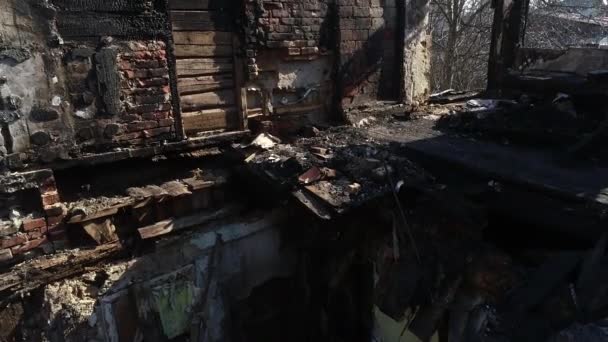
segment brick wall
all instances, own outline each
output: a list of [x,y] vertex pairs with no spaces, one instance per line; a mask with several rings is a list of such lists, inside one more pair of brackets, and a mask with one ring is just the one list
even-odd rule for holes
[[81,47],[67,51],[66,73],[71,102],[74,106],[74,121],[76,140],[79,146],[93,148],[123,146],[136,146],[171,138],[174,124],[169,83],[169,73],[166,52],[166,44],[159,40],[114,41],[97,51],[92,48]]
[[395,0],[338,0],[339,24],[338,23],[340,63],[339,77],[342,84],[342,106],[346,108],[358,105],[368,101],[383,99],[396,99],[399,95],[395,91],[399,85],[399,69],[397,59],[397,41],[399,37],[396,33],[398,16]]
[[[117,0],[99,1],[55,0],[33,5],[26,2],[10,0],[20,6],[6,6],[11,17],[19,19],[14,29],[0,25],[0,36],[4,36],[14,30],[32,44],[16,44],[17,51],[23,52],[14,62],[0,65],[0,74],[8,76],[0,80],[0,110],[12,110],[17,114],[10,124],[9,139],[0,138],[0,168],[20,169],[27,165],[31,166],[59,162],[87,155],[106,152],[117,147],[126,147],[158,142],[174,136],[165,42],[170,35],[163,6],[158,6],[161,2],[149,0]],[[2,104],[8,99],[19,99],[9,108]]]
[[256,78],[258,68],[256,58],[261,50],[269,49],[282,51],[282,60],[310,60],[318,58],[319,54],[331,49],[333,30],[330,24],[332,17],[328,0],[308,0],[304,1],[288,0],[277,1],[247,0],[245,8],[245,13],[247,24],[245,28],[249,74],[250,78]]
[[[336,14],[333,0],[285,0],[279,1],[247,0],[245,12],[246,18],[245,33],[247,52],[248,80],[256,89],[254,93],[250,92],[250,99],[258,99],[248,103],[248,108],[264,115],[255,117],[250,123],[250,128],[262,127],[266,130],[269,126],[276,135],[278,130],[286,134],[312,122],[326,121],[329,116],[328,112],[333,100],[333,83],[331,79],[335,49],[335,26]],[[255,121],[263,121],[258,126]]]
[[251,28],[248,35],[248,43],[252,46],[263,46],[274,49],[288,49],[292,55],[309,55],[318,53],[318,48],[322,45],[321,40],[328,28],[323,25],[327,23],[329,0],[316,0],[296,1],[292,0],[274,1],[260,1],[248,0],[246,6],[246,14]]
[[171,107],[171,101],[169,81],[169,71],[167,65],[165,42],[160,41],[133,41],[126,44],[126,48],[118,54],[118,68],[121,76],[120,83],[120,89],[122,104],[120,119],[124,123],[106,128],[106,135],[114,134],[111,139],[115,142],[137,145],[169,138],[173,129],[174,122]]
[[22,191],[14,194],[15,199],[14,208],[16,215],[12,221],[1,220],[0,225],[0,264],[10,262],[23,260],[23,257],[29,257],[52,252],[56,249],[60,249],[64,247],[67,240],[67,235],[63,224],[61,223],[65,216],[65,210],[60,201],[53,174],[50,170],[43,170],[39,172],[35,172],[37,189],[30,192]]

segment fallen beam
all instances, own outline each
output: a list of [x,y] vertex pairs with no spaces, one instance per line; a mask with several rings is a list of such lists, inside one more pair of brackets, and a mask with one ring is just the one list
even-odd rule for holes
[[236,206],[229,206],[213,212],[207,213],[200,213],[193,215],[183,217],[164,220],[148,226],[144,227],[138,229],[141,239],[150,239],[196,226],[206,224],[213,221],[227,217],[234,212]]
[[28,263],[15,266],[13,269],[0,275],[0,307],[4,306],[22,294],[32,291],[43,285],[97,269],[101,269],[105,264],[101,261],[117,258],[121,256],[123,251],[123,246],[118,242],[87,250],[79,250],[67,253],[63,253],[47,258],[41,258]]

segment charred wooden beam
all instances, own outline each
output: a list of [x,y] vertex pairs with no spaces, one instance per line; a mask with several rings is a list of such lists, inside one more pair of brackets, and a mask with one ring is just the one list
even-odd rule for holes
[[78,250],[70,253],[58,254],[52,257],[43,259],[39,259],[31,263],[19,265],[7,272],[0,275],[0,306],[4,306],[24,293],[32,291],[43,285],[97,269],[103,268],[104,264],[103,261],[117,258],[123,255],[123,247],[119,242],[100,246],[94,249],[86,250]]

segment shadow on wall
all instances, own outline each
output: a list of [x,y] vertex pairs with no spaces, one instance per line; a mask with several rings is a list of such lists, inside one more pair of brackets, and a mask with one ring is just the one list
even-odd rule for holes
[[388,1],[381,7],[370,7],[370,17],[351,19],[340,17],[340,62],[338,77],[342,89],[343,107],[351,107],[375,100],[411,101],[428,94],[429,72],[429,61],[426,30],[428,25],[429,0],[422,0],[404,4]]
[[[353,54],[342,53],[341,60],[341,65],[338,74],[338,78],[343,84],[342,97],[351,98],[351,105],[356,105],[362,102],[376,99],[380,96],[379,92],[380,76],[383,68],[385,29],[383,28],[375,32],[365,40],[359,41],[350,41],[344,42],[344,37],[341,45],[350,44],[355,48]],[[365,30],[354,30],[346,32],[368,32]],[[397,74],[392,77],[399,76]]]

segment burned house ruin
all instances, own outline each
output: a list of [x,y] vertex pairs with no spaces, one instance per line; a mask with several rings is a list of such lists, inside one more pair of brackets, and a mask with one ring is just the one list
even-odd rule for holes
[[495,0],[487,88],[482,92],[448,90],[431,95],[429,1],[361,0],[0,0],[0,341],[549,341],[608,340],[607,246],[608,170],[605,142],[608,131],[606,112],[607,51],[595,45],[558,50],[524,47],[529,0]]

